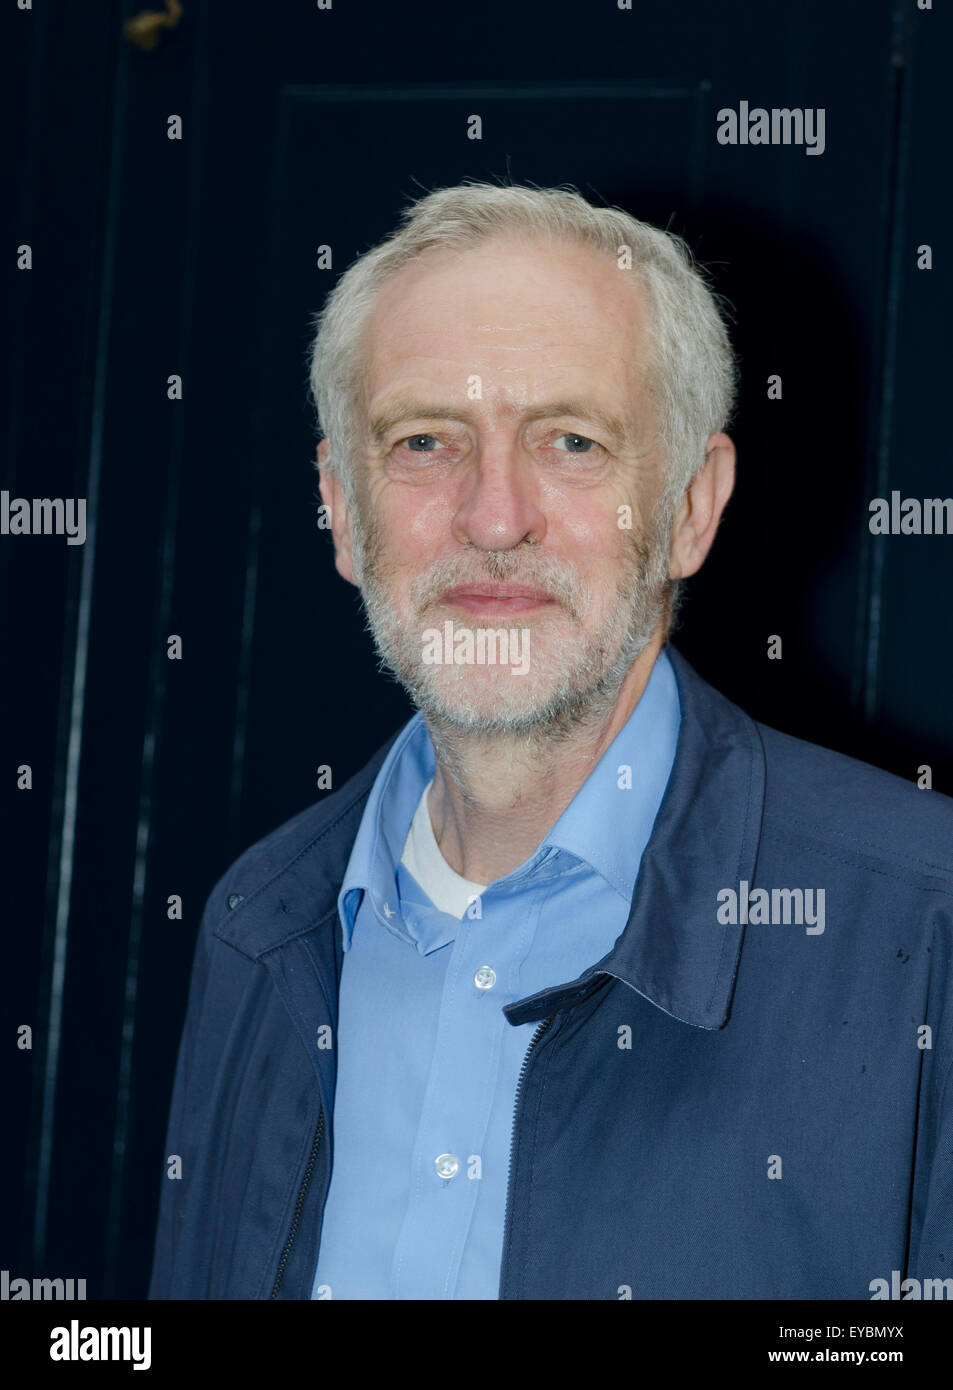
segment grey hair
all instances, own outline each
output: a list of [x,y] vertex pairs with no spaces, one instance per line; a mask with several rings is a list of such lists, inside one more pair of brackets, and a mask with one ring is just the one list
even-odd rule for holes
[[659,505],[669,518],[704,462],[707,437],[727,427],[735,406],[738,372],[729,337],[720,309],[728,303],[714,292],[684,239],[639,220],[619,208],[593,206],[574,190],[469,182],[427,194],[403,210],[400,224],[386,239],[354,261],[327,296],[323,309],[314,316],[308,379],[319,426],[330,447],[326,467],[339,478],[350,506],[355,498],[354,458],[361,439],[360,398],[365,330],[381,287],[397,270],[430,251],[466,249],[494,238],[515,235],[530,241],[579,243],[606,253],[618,265],[626,247],[631,258],[631,271],[647,291],[652,347],[645,380],[655,404],[659,440],[667,463],[667,484]]

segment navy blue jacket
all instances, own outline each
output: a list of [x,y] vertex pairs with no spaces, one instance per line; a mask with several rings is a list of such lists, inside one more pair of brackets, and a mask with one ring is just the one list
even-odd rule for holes
[[[610,953],[577,979],[505,1006],[514,1025],[537,1020],[517,1096],[500,1295],[503,1299],[866,1299],[906,1278],[909,1297],[931,1280],[953,1279],[953,975],[953,799],[758,724],[699,677],[672,649],[683,718],[673,772],[640,870],[627,925]],[[150,1299],[309,1299],[332,1160],[335,1051],[338,993],[342,954],[336,900],[365,802],[389,743],[357,777],[243,853],[211,892],[200,927],[168,1128]],[[794,922],[725,921],[728,888],[742,900],[759,888],[825,890],[824,931]],[[181,1158],[181,1178],[166,1177],[168,1155]]]

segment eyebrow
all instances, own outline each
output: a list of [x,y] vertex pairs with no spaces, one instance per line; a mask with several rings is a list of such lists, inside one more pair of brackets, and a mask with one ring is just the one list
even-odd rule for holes
[[[572,417],[596,425],[618,445],[635,447],[635,440],[631,428],[623,421],[581,400],[568,398],[540,404],[525,412],[515,405],[505,408],[505,414],[519,415],[528,422],[557,417]],[[369,423],[371,441],[378,448],[382,447],[388,434],[397,426],[412,419],[443,420],[469,422],[473,413],[465,408],[425,403],[409,397],[398,397],[372,417]]]

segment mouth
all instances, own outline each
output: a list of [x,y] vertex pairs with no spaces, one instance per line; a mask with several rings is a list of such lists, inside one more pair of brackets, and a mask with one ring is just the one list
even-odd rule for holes
[[557,601],[543,591],[532,586],[500,583],[478,583],[458,586],[445,592],[438,601],[442,604],[449,605],[475,615],[494,613],[503,614],[517,614],[541,608],[558,606]]

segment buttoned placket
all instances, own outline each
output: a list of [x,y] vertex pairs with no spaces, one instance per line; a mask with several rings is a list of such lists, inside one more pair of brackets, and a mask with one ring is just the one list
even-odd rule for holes
[[[434,1277],[432,1271],[439,1270],[440,1287],[434,1286],[433,1297],[453,1299],[468,1231],[479,1195],[485,1137],[489,1126],[506,1031],[513,1027],[502,1013],[503,1005],[520,998],[519,970],[531,947],[557,868],[549,864],[557,852],[547,849],[537,861],[506,882],[504,891],[492,886],[482,895],[481,916],[458,922],[447,968],[431,1067],[413,1155],[413,1175],[410,1198],[396,1247],[393,1268],[393,1297],[400,1299],[403,1287]],[[421,1243],[413,1238],[424,1223],[434,1236],[428,1243],[428,1270],[412,1270],[409,1253]],[[507,905],[512,910],[512,894],[518,887],[531,901],[520,908],[518,939],[507,939]],[[475,1056],[461,1054],[463,1034],[469,1035],[476,1022],[480,1041]],[[527,1047],[536,1027],[524,1026]],[[478,1058],[479,1076],[472,1075]]]

